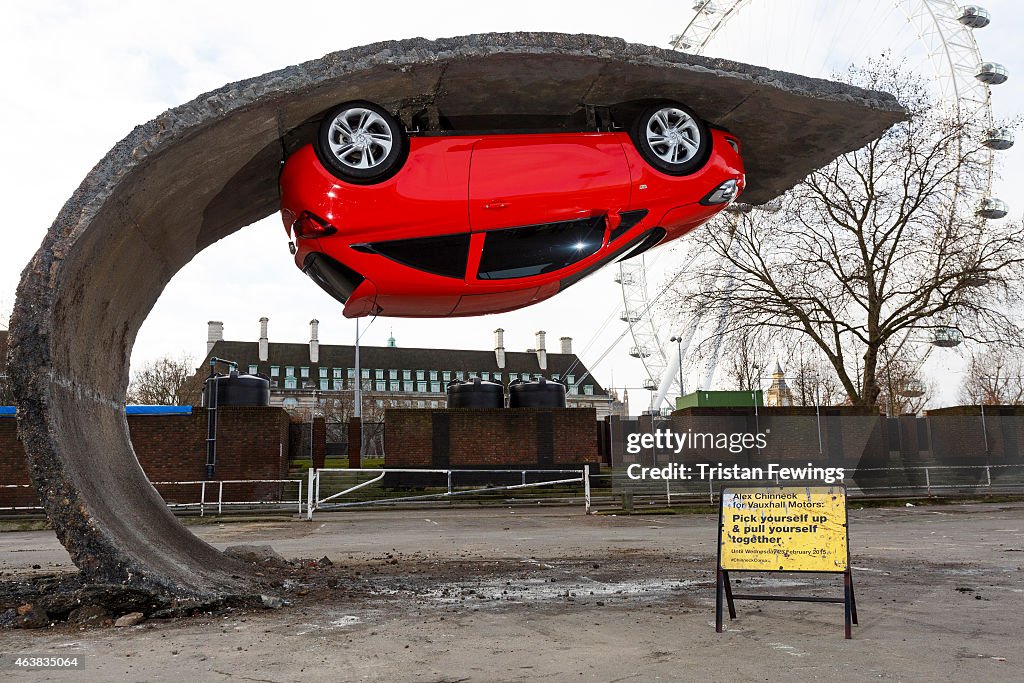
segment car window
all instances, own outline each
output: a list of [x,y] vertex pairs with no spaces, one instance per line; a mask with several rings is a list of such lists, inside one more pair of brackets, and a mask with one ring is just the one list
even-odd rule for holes
[[495,280],[528,277],[558,270],[596,253],[602,245],[605,229],[605,217],[600,217],[487,232],[477,278],[484,280]]
[[468,233],[450,235],[378,242],[360,246],[365,251],[379,254],[397,262],[426,272],[442,276],[461,279],[465,277],[470,238]]

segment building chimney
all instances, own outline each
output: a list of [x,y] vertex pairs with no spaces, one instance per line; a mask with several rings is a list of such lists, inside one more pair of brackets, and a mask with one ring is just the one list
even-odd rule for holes
[[562,337],[560,338],[561,354],[572,354],[572,337]]
[[314,319],[310,321],[310,325],[309,357],[311,364],[319,364],[319,358],[318,320]]
[[504,369],[505,365],[504,331],[501,327],[494,331],[495,337],[495,355],[497,367],[500,369]]
[[260,318],[259,358],[260,362],[265,362],[269,359],[268,318],[264,316]]
[[535,351],[538,359],[538,363],[541,370],[547,370],[546,334],[543,330],[536,333],[536,347]]
[[220,321],[208,321],[208,329],[207,356],[211,353],[216,342],[224,339],[223,333],[224,329],[224,324]]

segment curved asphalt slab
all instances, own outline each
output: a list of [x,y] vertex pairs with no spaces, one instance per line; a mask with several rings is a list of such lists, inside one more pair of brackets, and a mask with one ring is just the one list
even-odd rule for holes
[[761,204],[794,184],[808,172],[877,136],[904,116],[901,106],[886,94],[726,61],[709,59],[588,35],[513,33],[480,35],[430,41],[419,38],[360,47],[221,87],[139,126],[100,160],[63,208],[22,277],[10,328],[10,374],[19,409],[19,427],[35,482],[61,542],[88,579],[129,584],[185,597],[209,597],[249,590],[245,569],[187,531],[169,512],[138,466],[129,441],[123,407],[132,345],[144,319],[173,275],[206,246],[276,211],[278,166],[289,152],[310,139],[320,114],[339,101],[364,97],[407,114],[423,110],[452,119],[470,119],[499,112],[544,117],[572,114],[584,103],[601,105],[648,97],[682,100],[713,122],[728,127],[743,140],[750,182],[744,201]]

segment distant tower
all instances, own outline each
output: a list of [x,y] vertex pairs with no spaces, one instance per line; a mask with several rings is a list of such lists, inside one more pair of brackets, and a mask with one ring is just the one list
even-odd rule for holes
[[794,406],[792,392],[785,379],[784,373],[778,361],[772,374],[772,381],[771,385],[764,393],[765,406]]
[[387,347],[391,348],[395,348],[397,347],[396,340],[393,335],[393,328],[391,331],[391,337],[390,335],[387,341]]

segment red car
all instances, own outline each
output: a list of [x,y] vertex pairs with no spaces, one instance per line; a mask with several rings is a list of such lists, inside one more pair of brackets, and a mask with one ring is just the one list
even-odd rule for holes
[[297,150],[284,164],[280,180],[282,216],[297,266],[343,304],[345,317],[372,315],[420,317],[469,316],[513,310],[544,300],[612,261],[633,257],[652,247],[677,238],[711,218],[739,196],[745,181],[739,141],[727,131],[707,125],[685,106],[675,103],[634,104],[628,132],[607,124],[576,132],[409,133],[386,109],[366,101],[352,101],[332,109],[322,121],[316,141]]

